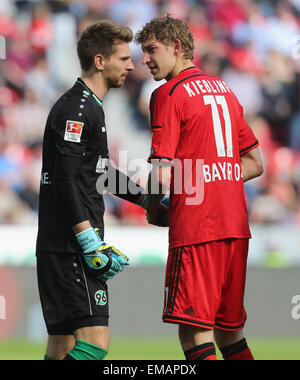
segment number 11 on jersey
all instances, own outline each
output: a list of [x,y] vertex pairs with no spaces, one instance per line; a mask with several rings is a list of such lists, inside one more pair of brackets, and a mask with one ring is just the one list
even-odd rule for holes
[[[219,157],[233,157],[232,134],[232,130],[230,116],[228,106],[226,100],[224,96],[219,96],[207,95],[203,97],[205,105],[209,105],[211,106],[213,126],[214,130],[214,134],[216,143],[217,153]],[[226,146],[227,148],[225,153],[225,147],[223,135],[222,130],[220,117],[217,104],[222,107],[223,116],[225,123],[225,132]]]

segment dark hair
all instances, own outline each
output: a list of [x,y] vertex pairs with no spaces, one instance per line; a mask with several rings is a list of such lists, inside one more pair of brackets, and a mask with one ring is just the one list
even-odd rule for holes
[[185,59],[193,59],[194,42],[194,38],[187,25],[184,21],[174,18],[173,18],[168,15],[164,17],[155,18],[149,22],[145,24],[142,30],[135,34],[135,42],[141,44],[146,41],[153,38],[162,43],[167,44],[173,42],[178,38],[181,42]]
[[77,52],[82,70],[87,71],[93,67],[93,62],[95,55],[100,54],[107,58],[109,58],[113,52],[114,45],[118,40],[123,41],[128,43],[132,41],[133,37],[133,32],[129,27],[117,24],[109,20],[101,20],[87,27],[81,34],[77,43]]

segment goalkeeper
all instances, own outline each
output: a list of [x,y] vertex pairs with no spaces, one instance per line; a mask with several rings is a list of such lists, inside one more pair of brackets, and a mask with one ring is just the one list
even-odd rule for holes
[[[109,348],[108,305],[108,293],[107,282],[130,264],[128,257],[115,248],[104,242],[104,227],[103,222],[104,206],[103,197],[96,189],[97,179],[114,171],[117,185],[124,180],[130,189],[134,188],[129,178],[109,165],[109,155],[102,100],[110,88],[122,86],[128,73],[134,69],[130,56],[129,43],[134,35],[130,29],[106,20],[97,22],[85,29],[78,40],[77,51],[82,70],[82,74],[71,89],[66,92],[54,105],[48,117],[43,140],[43,156],[39,210],[39,222],[36,252],[37,258],[37,273],[40,298],[48,335],[47,349],[44,359],[63,360],[99,360],[105,357]],[[142,188],[136,185],[135,194],[128,192],[122,196],[117,186],[114,193],[124,199],[142,207],[145,199]]]

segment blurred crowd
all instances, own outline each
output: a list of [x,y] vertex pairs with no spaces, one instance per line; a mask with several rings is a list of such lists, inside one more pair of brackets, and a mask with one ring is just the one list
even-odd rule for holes
[[[43,131],[48,113],[55,100],[74,83],[80,72],[76,54],[76,41],[79,34],[88,24],[101,18],[107,18],[130,26],[135,33],[153,17],[169,14],[186,20],[194,36],[195,42],[194,63],[204,71],[221,77],[231,86],[244,108],[245,116],[259,140],[265,167],[265,175],[246,184],[250,221],[257,224],[285,223],[300,224],[300,55],[300,0],[269,1],[265,0],[62,0],[53,1],[21,0],[1,0],[0,7],[0,224],[36,223],[37,217]],[[134,147],[141,146],[147,160],[151,139],[148,104],[151,93],[157,85],[142,65],[140,47],[132,43],[132,55],[136,70],[128,77],[124,88],[112,92],[111,98],[104,102],[105,114],[115,116],[107,123],[113,132],[109,141],[113,156],[121,149],[130,149],[134,156]],[[118,224],[146,224],[143,210],[113,197],[106,196],[107,222]],[[140,142],[136,143],[135,136],[139,136]]]

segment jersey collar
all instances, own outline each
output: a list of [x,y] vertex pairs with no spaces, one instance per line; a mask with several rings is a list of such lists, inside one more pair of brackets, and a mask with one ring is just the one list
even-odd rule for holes
[[187,68],[182,70],[183,71],[180,71],[179,75],[180,74],[188,70],[193,69],[197,69],[197,67],[195,66],[191,66]]
[[88,88],[88,87],[85,83],[81,78],[78,78],[77,81],[77,83],[80,83],[89,93],[94,99],[97,103],[98,105],[102,107],[102,101],[94,94],[92,90]]

